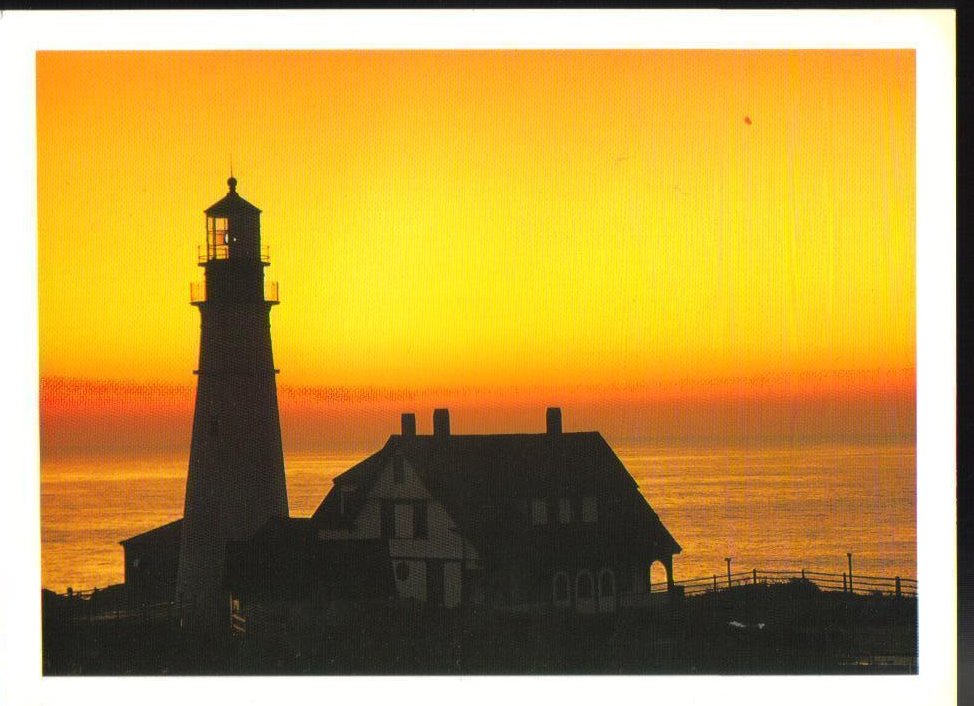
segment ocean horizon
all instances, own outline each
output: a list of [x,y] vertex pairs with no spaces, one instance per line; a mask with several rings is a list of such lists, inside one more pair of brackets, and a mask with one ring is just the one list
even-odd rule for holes
[[[914,444],[888,443],[787,445],[781,444],[717,447],[640,444],[617,445],[615,449],[645,497],[684,550],[673,558],[676,581],[726,573],[725,557],[731,557],[733,570],[812,570],[841,573],[847,570],[847,551],[853,554],[856,575],[916,577],[916,456]],[[182,517],[188,457],[172,453],[147,456],[44,456],[41,466],[42,587],[59,592],[103,587],[124,581],[123,551],[119,541]],[[302,451],[285,454],[290,516],[309,517],[330,489],[333,478],[377,449]],[[651,581],[665,581],[663,567],[654,564]]]

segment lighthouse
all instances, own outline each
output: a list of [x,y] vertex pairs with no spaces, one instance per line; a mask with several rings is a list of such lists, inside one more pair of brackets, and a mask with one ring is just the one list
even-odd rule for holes
[[248,539],[269,517],[289,515],[276,388],[276,376],[270,332],[270,311],[279,302],[276,282],[265,281],[265,269],[270,263],[268,248],[260,243],[260,210],[237,194],[237,180],[231,175],[227,182],[230,191],[206,211],[206,240],[197,253],[205,278],[191,285],[190,300],[200,313],[201,330],[196,395],[176,587],[178,602],[192,607],[198,616],[217,618],[228,604],[223,589],[223,575],[227,541]]

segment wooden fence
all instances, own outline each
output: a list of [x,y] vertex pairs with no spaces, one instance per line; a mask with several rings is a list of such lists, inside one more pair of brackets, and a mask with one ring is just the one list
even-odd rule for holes
[[176,602],[160,602],[132,607],[123,604],[118,596],[104,596],[105,591],[96,589],[81,591],[72,591],[62,594],[56,594],[56,601],[49,606],[51,619],[74,623],[82,623],[95,624],[106,621],[153,623],[170,622],[189,616],[192,612],[192,606],[188,604],[181,605]]
[[[917,580],[910,578],[839,574],[807,570],[783,571],[751,569],[753,570],[719,574],[673,582],[685,596],[691,596],[749,586],[794,584],[799,586],[811,584],[822,590],[863,595],[880,595],[898,597],[917,597]],[[57,595],[58,604],[56,609],[62,619],[67,618],[69,622],[95,623],[108,620],[153,623],[166,621],[177,622],[193,613],[191,605],[172,602],[162,602],[134,607],[122,606],[116,596],[105,596],[103,591],[94,589]],[[666,581],[651,584],[651,592],[664,592],[668,589]],[[245,630],[242,619],[239,625],[234,624],[235,632]]]
[[[684,595],[694,595],[752,585],[790,584],[803,581],[813,584],[822,590],[844,592],[862,595],[910,596],[915,597],[917,593],[917,583],[915,579],[899,577],[881,577],[820,572],[803,569],[798,571],[753,570],[719,574],[673,582],[676,586],[681,587]],[[667,582],[652,583],[652,591],[667,591]]]

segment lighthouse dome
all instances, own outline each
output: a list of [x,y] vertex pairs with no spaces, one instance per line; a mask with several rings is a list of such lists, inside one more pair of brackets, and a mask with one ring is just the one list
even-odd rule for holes
[[206,215],[212,217],[232,217],[239,214],[259,214],[261,210],[241,197],[236,190],[237,180],[232,175],[227,181],[229,189],[227,194],[221,199],[205,210]]

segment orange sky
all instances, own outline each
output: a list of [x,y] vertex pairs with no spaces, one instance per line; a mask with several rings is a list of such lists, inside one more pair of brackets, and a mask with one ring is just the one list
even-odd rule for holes
[[776,434],[912,435],[915,350],[915,92],[913,51],[290,51],[286,52],[39,52],[37,59],[39,304],[43,441],[48,451],[83,443],[112,446],[123,418],[144,439],[188,438],[199,329],[198,313],[188,305],[188,282],[202,277],[195,256],[204,235],[203,209],[223,196],[231,151],[240,194],[264,210],[262,225],[283,302],[271,315],[286,445],[329,444],[358,424],[393,432],[400,406],[423,410],[445,401],[469,409],[467,430],[541,428],[543,404],[561,403],[569,419],[618,437],[739,434],[748,414]]

